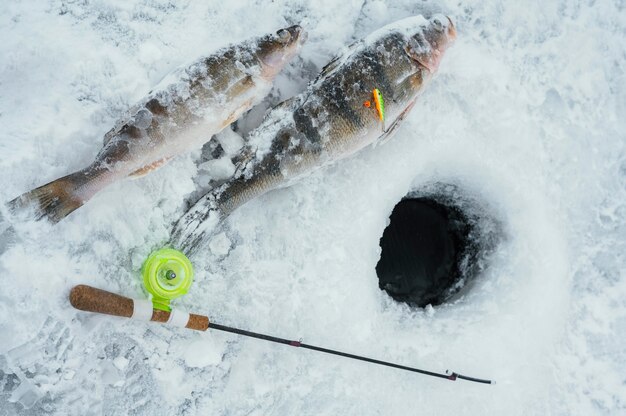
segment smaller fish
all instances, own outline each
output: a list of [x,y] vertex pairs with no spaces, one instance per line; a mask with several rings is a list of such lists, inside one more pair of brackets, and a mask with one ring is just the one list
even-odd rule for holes
[[92,164],[83,169],[58,179],[24,194],[9,202],[8,207],[13,214],[21,211],[34,212],[36,219],[46,218],[54,224],[81,206],[106,186],[124,178],[142,176],[160,167],[176,155],[201,146],[206,140],[236,120],[246,111],[259,102],[269,93],[274,78],[295,55],[306,38],[306,34],[300,26],[295,25],[266,36],[255,38],[223,48],[211,55],[201,58],[185,69],[178,70],[165,77],[161,84],[163,88],[158,87],[128,112],[128,116],[104,136],[104,145]]

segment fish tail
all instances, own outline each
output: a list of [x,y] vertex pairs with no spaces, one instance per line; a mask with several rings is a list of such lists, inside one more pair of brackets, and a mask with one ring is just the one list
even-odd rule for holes
[[206,236],[212,233],[217,226],[222,217],[219,210],[214,193],[210,192],[191,207],[177,222],[172,229],[170,242],[175,247],[183,251],[188,255],[196,251]]
[[197,251],[208,237],[214,234],[221,222],[236,209],[256,197],[276,187],[276,179],[270,176],[257,176],[249,180],[243,177],[213,189],[196,201],[178,221],[172,229],[170,242],[172,246],[190,255]]
[[73,173],[58,179],[25,193],[9,202],[7,205],[11,213],[15,215],[20,214],[34,214],[36,221],[45,218],[53,223],[57,223],[90,199],[101,187],[94,189],[99,181],[93,181],[99,174],[94,172],[93,169],[88,168]]

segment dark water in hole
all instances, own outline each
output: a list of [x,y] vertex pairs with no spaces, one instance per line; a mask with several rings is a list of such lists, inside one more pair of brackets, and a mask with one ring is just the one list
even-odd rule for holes
[[468,237],[472,231],[468,220],[458,208],[442,204],[429,197],[404,199],[396,205],[390,217],[390,224],[384,231],[380,244],[382,250],[381,257],[376,267],[376,271],[379,278],[379,287],[384,290],[397,301],[406,302],[412,305],[422,307],[429,304],[437,305],[443,302],[452,294],[454,286],[461,280],[461,263],[469,247]]

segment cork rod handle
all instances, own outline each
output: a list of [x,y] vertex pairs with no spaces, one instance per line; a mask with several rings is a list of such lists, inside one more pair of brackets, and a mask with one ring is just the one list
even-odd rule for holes
[[[70,291],[69,298],[71,305],[75,308],[84,311],[129,318],[133,317],[135,310],[135,300],[100,289],[85,285],[77,285]],[[152,309],[149,321],[173,324],[196,330],[204,331],[208,329],[209,325],[209,320],[206,316],[194,314],[189,314],[181,320],[181,313],[173,320],[175,312],[169,312],[156,309]]]
[[70,292],[69,298],[70,302],[74,308],[85,311],[130,318],[133,314],[134,302],[132,299],[103,290],[85,285],[77,285]]

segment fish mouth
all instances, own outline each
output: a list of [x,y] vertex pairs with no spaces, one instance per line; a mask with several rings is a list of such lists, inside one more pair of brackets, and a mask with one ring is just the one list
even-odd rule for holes
[[449,41],[449,42],[453,42],[456,40],[457,36],[457,32],[454,24],[452,20],[449,16],[445,16],[448,20],[449,24],[447,28],[447,37]]
[[292,44],[302,45],[308,38],[308,33],[299,25],[294,25],[287,28],[282,29],[278,30],[276,34],[280,43],[287,45]]
[[302,45],[307,39],[307,32],[299,25],[294,25],[286,28],[280,29],[274,34],[267,36],[262,46],[257,50],[256,55],[262,67],[262,76],[266,79],[270,80],[298,53]]
[[298,43],[300,45],[304,44],[308,39],[308,32],[305,30],[299,25],[295,25],[293,26],[292,26],[294,33],[293,37],[294,36],[295,36]]
[[430,27],[418,37],[413,38],[411,43],[406,48],[406,52],[412,60],[420,69],[425,70],[432,74],[436,72],[445,51],[456,39],[457,32],[451,17],[440,15],[436,15],[430,21],[431,23]]

